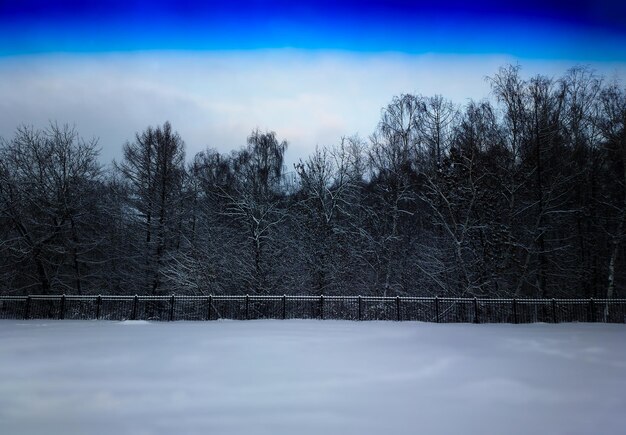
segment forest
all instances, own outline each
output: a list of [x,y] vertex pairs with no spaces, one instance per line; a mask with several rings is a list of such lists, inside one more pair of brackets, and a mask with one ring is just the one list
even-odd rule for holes
[[403,94],[390,99],[370,137],[346,136],[331,146],[322,146],[290,168],[283,163],[288,142],[271,131],[252,130],[244,147],[226,154],[210,149],[186,157],[184,141],[169,122],[144,129],[124,144],[120,159],[107,166],[100,161],[98,140],[84,140],[76,127],[53,123],[44,130],[21,125],[0,140],[0,295],[46,294],[193,295],[252,294],[590,298],[626,297],[625,249],[626,199],[626,88],[584,67],[574,67],[558,79],[541,75],[524,78],[519,66],[507,65],[486,79],[492,92],[483,100],[457,105],[442,96]]

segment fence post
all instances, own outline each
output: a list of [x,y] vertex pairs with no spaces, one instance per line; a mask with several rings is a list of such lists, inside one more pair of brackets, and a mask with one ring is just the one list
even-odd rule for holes
[[249,320],[249,296],[250,295],[246,294],[245,299],[245,314],[246,320]]
[[99,320],[100,318],[101,311],[102,297],[103,296],[99,295],[98,296],[96,300],[96,320]]
[[26,300],[26,305],[25,310],[24,319],[28,320],[30,316],[30,310],[31,300],[31,296],[29,295]]
[[474,306],[474,310],[475,314],[474,323],[478,324],[480,323],[479,314],[479,309],[478,304],[477,297],[474,297],[474,301],[473,302]]
[[551,304],[552,306],[552,313],[553,323],[557,323],[556,310],[556,302],[555,298],[552,298]]
[[175,297],[173,294],[170,299],[170,308],[169,317],[169,321],[173,321],[174,319],[174,313]]
[[208,300],[208,318],[209,322],[211,320],[212,304],[212,295],[209,295]]
[[134,298],[132,316],[132,320],[137,320],[137,313],[138,299],[138,295],[135,295]]
[[321,320],[324,320],[324,296],[322,295],[320,295],[320,316]]
[[285,320],[286,318],[286,295],[284,294],[282,298],[282,319]]
[[514,324],[518,324],[517,306],[517,302],[516,298],[514,298],[512,304],[513,310]]
[[589,303],[590,321],[590,322],[594,322],[596,321],[595,316],[595,304],[593,298],[590,298]]
[[401,315],[400,302],[400,298],[398,295],[396,298],[396,307],[397,321],[401,321]]
[[66,298],[64,293],[61,297],[60,304],[60,308],[59,319],[64,319],[65,315],[65,300]]
[[361,321],[362,319],[362,298],[359,294],[358,299],[358,320]]
[[435,305],[436,319],[436,323],[440,323],[440,313],[439,302],[439,298],[437,297],[435,297]]

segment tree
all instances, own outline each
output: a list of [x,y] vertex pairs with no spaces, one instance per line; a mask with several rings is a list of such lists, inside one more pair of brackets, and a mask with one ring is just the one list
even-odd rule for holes
[[197,154],[188,166],[186,179],[183,188],[183,213],[180,249],[175,252],[166,268],[165,273],[169,287],[178,293],[209,294],[235,293],[240,290],[239,283],[232,279],[234,273],[232,267],[239,255],[232,242],[237,236],[237,231],[226,216],[227,201],[224,192],[228,192],[233,180],[233,174],[230,159],[210,148]]
[[137,133],[133,143],[128,142],[123,146],[124,158],[120,163],[115,165],[127,185],[127,195],[124,200],[129,210],[128,224],[137,227],[137,234],[143,233],[143,240],[137,239],[138,251],[132,256],[135,260],[132,265],[137,274],[136,280],[138,289],[156,295],[161,289],[163,269],[167,254],[179,247],[181,192],[185,175],[184,164],[184,143],[178,134],[172,130],[171,123],[167,122],[161,127],[154,128],[148,127],[143,133]]
[[421,118],[424,111],[423,102],[417,97],[410,95],[404,95],[395,98],[384,110],[377,131],[370,138],[371,143],[369,158],[372,174],[371,185],[375,196],[374,205],[370,210],[374,220],[369,228],[373,247],[377,291],[386,296],[392,291],[397,294],[407,290],[397,279],[399,268],[397,262],[402,260],[400,248],[403,243],[411,243],[408,239],[409,233],[403,233],[400,226],[414,214],[411,209],[415,200],[415,186],[417,179],[420,156],[418,149]]
[[309,285],[314,294],[337,294],[342,287],[341,278],[346,268],[356,268],[356,263],[349,264],[344,261],[351,258],[348,247],[350,243],[350,228],[346,226],[345,218],[353,217],[351,210],[352,204],[351,192],[355,189],[354,179],[351,175],[350,153],[348,147],[349,141],[344,138],[339,146],[330,150],[316,148],[315,153],[306,160],[294,165],[300,181],[297,210],[301,215],[302,243],[305,247],[304,261],[310,278]]
[[566,92],[564,101],[562,135],[569,149],[569,153],[573,194],[571,198],[569,222],[564,222],[573,229],[576,236],[572,243],[575,247],[571,252],[569,261],[571,265],[568,274],[572,279],[569,285],[577,290],[577,294],[587,297],[596,297],[604,293],[600,261],[606,254],[602,252],[606,234],[602,231],[599,217],[603,214],[599,199],[603,169],[603,161],[601,129],[596,121],[600,119],[602,80],[589,67],[575,67],[568,71],[563,80]]
[[458,116],[458,111],[452,102],[445,99],[440,95],[436,95],[430,98],[422,97],[422,114],[419,125],[421,140],[427,149],[428,159],[432,162],[432,166],[436,168],[441,164],[452,139],[454,128],[457,122]]
[[[514,294],[519,295],[524,291],[535,296],[545,297],[556,292],[559,287],[559,281],[564,274],[562,256],[570,248],[569,241],[560,238],[558,222],[572,212],[569,200],[571,193],[571,173],[565,139],[563,134],[564,105],[566,93],[566,87],[563,81],[539,76],[524,81],[520,76],[519,67],[502,68],[495,77],[490,79],[496,98],[504,107],[504,127],[505,139],[511,155],[507,165],[510,176],[506,185],[510,216],[507,226],[515,231],[509,245],[511,250],[507,258],[522,257],[519,274]],[[554,280],[549,279],[551,275],[555,276]]]
[[[605,203],[609,207],[611,218],[608,227],[611,248],[608,266],[608,282],[606,294],[607,299],[614,297],[618,254],[625,238],[626,222],[626,92],[614,84],[602,90],[601,99],[601,117],[598,122],[603,135],[610,178],[609,183],[613,184],[613,188],[607,189]],[[608,303],[604,311],[605,318],[608,317]]]
[[269,294],[279,283],[277,279],[280,251],[278,245],[282,240],[278,237],[280,226],[285,220],[287,216],[282,206],[284,202],[281,187],[283,172],[283,160],[287,145],[287,141],[279,141],[274,132],[262,133],[255,129],[248,138],[248,146],[233,155],[231,161],[233,176],[231,185],[222,189],[222,195],[227,202],[225,215],[231,218],[243,232],[245,238],[240,245],[240,265],[232,265],[241,273],[244,285],[242,287],[258,294]]
[[93,288],[96,277],[92,265],[97,248],[102,243],[97,233],[98,217],[101,211],[98,202],[98,195],[101,184],[101,167],[97,160],[98,155],[97,140],[85,141],[78,134],[75,128],[51,124],[46,130],[37,130],[27,127],[19,127],[11,141],[2,141],[0,153],[0,208],[6,234],[0,249],[5,257],[3,282],[10,285],[14,291],[26,291],[36,287],[43,295],[54,292],[83,293]]

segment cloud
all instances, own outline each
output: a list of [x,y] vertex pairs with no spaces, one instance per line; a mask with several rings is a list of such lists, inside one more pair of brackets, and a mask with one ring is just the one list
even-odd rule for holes
[[[120,157],[123,143],[148,126],[170,121],[186,142],[189,156],[209,146],[226,153],[243,145],[252,129],[271,130],[290,142],[287,159],[290,164],[309,154],[316,146],[337,143],[343,135],[359,134],[366,137],[375,129],[382,107],[399,93],[441,94],[459,104],[489,96],[489,89],[484,77],[495,73],[498,67],[517,60],[506,56],[492,55],[486,56],[418,55],[292,50],[261,50],[255,51],[177,52],[148,52],[113,54],[51,54],[0,58],[0,135],[10,137],[17,126],[24,123],[44,128],[50,120],[74,124],[84,137],[99,136],[103,162]],[[533,60],[522,62],[524,74],[559,75],[575,64],[563,61],[554,62]],[[626,77],[626,65],[622,63],[600,63],[591,65],[601,73],[621,78]]]

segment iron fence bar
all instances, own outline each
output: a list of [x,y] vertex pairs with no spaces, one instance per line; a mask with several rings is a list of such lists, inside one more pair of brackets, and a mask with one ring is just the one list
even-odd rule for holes
[[474,323],[479,324],[480,322],[479,316],[479,312],[478,301],[476,297],[475,296],[473,301],[474,309]]
[[169,322],[174,320],[174,311],[175,301],[175,297],[176,296],[172,295],[170,301]]
[[64,293],[61,297],[60,304],[60,306],[59,319],[63,320],[65,316],[65,305],[66,297]]
[[137,320],[137,311],[138,299],[138,295],[135,295],[133,301],[133,307],[132,316],[132,320]]
[[102,298],[99,294],[96,300],[96,320],[99,320],[100,318],[100,312],[101,310]]
[[400,302],[400,298],[398,295],[396,298],[396,313],[397,321],[401,321],[401,315]]
[[27,321],[29,319],[30,315],[31,296],[28,296],[26,300],[26,304],[24,317]]
[[245,299],[245,314],[246,320],[248,320],[250,319],[249,312],[249,296],[250,295],[246,294]]

